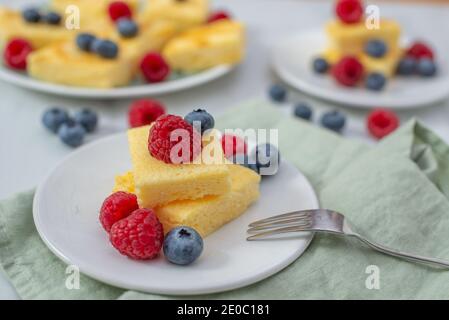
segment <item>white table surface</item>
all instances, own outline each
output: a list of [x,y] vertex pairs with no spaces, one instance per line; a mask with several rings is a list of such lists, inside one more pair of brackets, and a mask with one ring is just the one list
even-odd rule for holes
[[[285,36],[301,30],[320,27],[331,15],[331,7],[328,1],[270,0],[216,0],[213,7],[229,9],[234,15],[247,24],[248,30],[248,47],[247,58],[244,64],[227,76],[202,87],[164,96],[158,97],[168,108],[169,112],[183,115],[194,108],[203,107],[216,116],[223,112],[226,108],[258,96],[264,96],[267,88],[276,78],[270,69],[269,60],[270,44]],[[40,119],[43,111],[50,106],[62,106],[74,110],[84,107],[93,108],[99,112],[101,117],[99,131],[88,139],[92,140],[127,128],[126,113],[130,100],[110,101],[93,101],[61,98],[28,91],[0,82],[0,199],[5,198],[17,192],[32,189],[38,184],[47,172],[72,150],[60,143],[58,139],[43,129]],[[381,15],[396,18],[411,37],[427,39],[432,42],[447,41],[447,34],[449,23],[449,6],[443,6],[387,4],[381,2]],[[436,105],[424,107],[420,109],[400,112],[401,120],[405,121],[412,117],[417,117],[449,142],[449,100]],[[345,136],[371,141],[365,132],[364,121],[365,111],[352,109]],[[0,299],[15,299],[17,295],[4,276],[0,273]],[[334,107],[328,103],[317,101],[296,93],[291,101],[309,101],[318,111]],[[34,1],[18,0],[12,1],[0,0],[0,4],[19,6]],[[290,106],[281,106],[286,112],[290,112]]]

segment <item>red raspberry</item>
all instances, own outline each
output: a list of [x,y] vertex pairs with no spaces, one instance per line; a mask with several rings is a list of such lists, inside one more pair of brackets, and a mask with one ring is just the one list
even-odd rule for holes
[[337,81],[341,84],[347,86],[355,86],[361,79],[363,75],[364,69],[363,71],[363,66],[358,59],[354,57],[349,56],[341,59],[332,69],[332,74]]
[[234,135],[226,134],[224,136],[223,134],[221,141],[223,150],[226,158],[229,158],[237,154],[246,154],[247,152],[247,145],[245,141],[239,137]]
[[28,55],[33,51],[32,47],[30,43],[23,39],[17,38],[10,41],[6,46],[4,52],[4,59],[7,65],[11,68],[19,70],[25,70],[27,67],[27,59]]
[[231,15],[228,12],[224,11],[218,11],[211,13],[211,14],[208,19],[207,22],[210,23],[220,20],[227,20],[231,19]]
[[366,121],[368,130],[373,137],[380,139],[386,136],[395,130],[396,130],[399,125],[399,119],[397,115],[392,111],[380,108],[372,111],[368,116]]
[[434,58],[434,54],[432,50],[429,46],[424,43],[420,42],[416,42],[410,46],[406,53],[407,56],[412,57],[416,59],[427,58],[433,59]]
[[122,1],[116,1],[109,4],[108,10],[111,20],[115,22],[121,18],[130,18],[132,17],[132,13],[131,9],[128,4]]
[[130,127],[134,128],[143,126],[148,125],[154,122],[155,120],[166,112],[164,106],[159,102],[155,100],[144,99],[138,100],[132,103],[129,109],[128,115],[129,123]]
[[[153,157],[166,163],[180,164],[192,162],[201,152],[201,134],[196,131],[192,126],[181,117],[173,115],[163,115],[156,120],[150,130],[149,136],[148,147],[150,153]],[[178,139],[171,141],[171,136],[173,132],[179,130],[173,137]],[[189,150],[189,152],[182,152],[185,150]],[[173,148],[173,158],[171,154]]]
[[162,56],[158,53],[150,53],[145,56],[141,62],[140,67],[142,73],[144,77],[148,82],[152,83],[156,82],[160,82],[166,79],[170,72],[170,67]]
[[137,197],[133,194],[128,193],[124,192],[116,192],[105,199],[101,208],[100,213],[100,221],[105,230],[109,232],[114,223],[130,215],[134,211],[138,209]]
[[155,258],[159,253],[163,244],[164,236],[163,227],[153,210],[149,209],[138,209],[126,218],[119,221],[112,226],[110,233],[110,242],[120,253],[136,260],[147,260]]
[[363,8],[362,4],[360,0],[339,0],[336,6],[336,15],[340,18],[342,22],[349,24],[356,23],[360,21],[363,15]]

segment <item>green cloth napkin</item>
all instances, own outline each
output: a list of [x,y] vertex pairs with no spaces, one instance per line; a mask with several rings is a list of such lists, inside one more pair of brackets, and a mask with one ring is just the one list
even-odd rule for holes
[[[218,120],[219,128],[279,128],[280,149],[283,157],[295,164],[310,179],[318,194],[322,207],[334,209],[343,213],[373,239],[391,247],[434,257],[449,259],[449,147],[431,132],[415,121],[408,122],[395,133],[375,146],[370,146],[344,138],[303,121],[283,116],[279,110],[264,103],[256,102],[231,110]],[[449,272],[407,262],[377,253],[350,239],[317,234],[308,250],[299,259],[284,270],[269,278],[247,287],[228,292],[191,298],[258,299],[419,299],[449,298]],[[120,290],[82,276],[79,290],[66,290],[66,266],[47,249],[36,232],[32,218],[32,202],[33,192],[25,192],[0,203],[0,263],[22,299],[161,299],[178,298]],[[379,289],[367,289],[366,282],[370,283],[372,269],[368,267],[373,265],[378,267]]]

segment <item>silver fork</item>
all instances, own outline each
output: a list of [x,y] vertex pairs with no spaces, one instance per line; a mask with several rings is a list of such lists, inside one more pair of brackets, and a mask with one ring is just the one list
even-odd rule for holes
[[423,263],[442,268],[449,268],[449,262],[438,259],[425,257],[392,249],[376,243],[357,233],[354,228],[343,214],[331,210],[321,209],[315,210],[307,210],[288,213],[275,216],[254,222],[249,225],[248,233],[253,235],[247,238],[248,241],[261,240],[266,239],[274,235],[301,232],[318,232],[353,237],[358,239],[365,244],[374,249],[385,254],[390,255],[419,263]]

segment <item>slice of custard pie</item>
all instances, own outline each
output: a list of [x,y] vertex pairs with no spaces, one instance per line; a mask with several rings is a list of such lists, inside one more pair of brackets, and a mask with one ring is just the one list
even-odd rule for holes
[[212,148],[203,148],[203,159],[210,150],[216,152],[215,157],[221,156],[223,161],[221,164],[167,164],[152,157],[147,150],[149,126],[129,130],[128,138],[132,162],[132,170],[116,177],[113,192],[123,191],[136,194],[140,207],[153,208],[164,228],[165,233],[178,226],[188,226],[194,228],[203,236],[209,235],[227,223],[243,214],[251,204],[259,198],[259,192],[260,176],[252,170],[239,165],[232,164],[223,158],[222,149],[219,139],[208,139],[212,145]]

